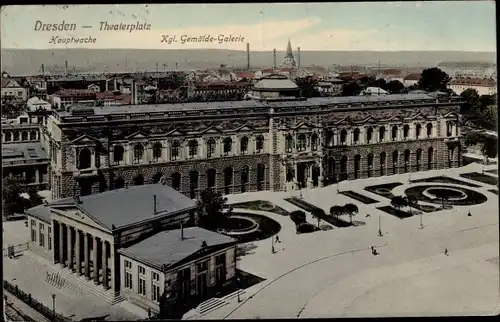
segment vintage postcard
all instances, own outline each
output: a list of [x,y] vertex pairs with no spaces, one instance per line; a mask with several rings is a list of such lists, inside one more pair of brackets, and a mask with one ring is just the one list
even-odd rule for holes
[[496,315],[500,314],[497,125],[497,83],[495,3],[491,1],[409,1],[397,2],[78,5],[8,6],[1,8],[1,97],[4,321],[100,321],[105,320],[408,317]]

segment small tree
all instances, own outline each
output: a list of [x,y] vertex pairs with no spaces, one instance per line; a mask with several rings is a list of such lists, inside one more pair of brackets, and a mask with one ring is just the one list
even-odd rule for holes
[[408,204],[408,205],[410,208],[410,213],[412,213],[412,205],[414,204],[418,204],[418,200],[415,195],[410,195],[406,197]]
[[437,198],[441,200],[443,210],[445,207],[445,200],[446,202],[449,198],[450,197],[447,190],[444,190],[440,189],[435,191],[434,194]]
[[352,224],[352,217],[356,215],[359,211],[358,206],[354,205],[356,204],[349,203],[345,205],[344,208],[346,214],[349,215],[350,219],[350,223]]
[[318,229],[320,227],[320,223],[321,219],[325,217],[326,215],[326,213],[321,209],[315,209],[315,210],[311,212],[313,216],[313,218],[317,219],[317,225]]
[[300,210],[297,210],[290,213],[290,219],[296,224],[298,224],[306,222],[306,216],[305,212]]
[[216,192],[211,189],[206,189],[201,192],[199,200],[197,202],[197,207],[195,217],[195,225],[202,227],[220,227],[224,222],[227,216],[223,214],[223,210],[226,206],[227,198],[223,197],[221,193]]
[[467,146],[480,145],[481,151],[484,158],[484,163],[487,164],[488,158],[492,158],[496,157],[497,153],[497,139],[487,134],[475,131],[469,131],[465,136],[465,145]]
[[34,207],[42,204],[43,203],[43,199],[34,188],[30,188],[28,191],[30,208],[31,207]]
[[22,214],[24,211],[26,206],[26,202],[25,198],[21,197],[23,190],[21,186],[21,182],[19,178],[7,178],[3,180],[2,193],[2,199],[4,216],[7,218],[15,214]]
[[402,207],[408,206],[408,200],[406,197],[402,196],[394,196],[391,200],[391,205],[395,208],[399,210],[401,210]]
[[338,217],[343,215],[344,213],[345,215],[345,208],[343,206],[335,205],[330,208],[330,213],[334,218],[338,218]]

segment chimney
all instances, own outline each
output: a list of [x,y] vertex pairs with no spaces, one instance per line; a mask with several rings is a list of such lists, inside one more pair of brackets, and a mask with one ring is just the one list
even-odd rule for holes
[[158,214],[157,213],[157,199],[155,194],[153,197],[153,201],[154,205],[153,204],[154,208],[154,215]]
[[276,69],[276,49],[273,49],[273,68]]
[[250,45],[251,44],[247,43],[247,70],[250,71]]
[[180,223],[181,236],[181,240],[184,240],[183,225],[182,219]]
[[68,61],[65,61],[65,71],[67,75],[68,73]]
[[45,75],[44,68],[44,64],[42,64],[41,67],[42,75]]
[[299,69],[301,65],[300,56],[300,47],[298,47],[297,60],[297,64]]

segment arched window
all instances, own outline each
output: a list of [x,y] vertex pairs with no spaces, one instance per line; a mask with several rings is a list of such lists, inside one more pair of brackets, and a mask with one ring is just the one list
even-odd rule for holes
[[264,139],[262,135],[259,135],[256,139],[256,149],[257,153],[261,153],[264,148]]
[[211,169],[207,170],[207,187],[210,188],[214,188],[216,185],[216,170],[214,169]]
[[232,139],[228,137],[229,138],[225,138],[223,144],[223,151],[226,156],[230,154],[232,150]]
[[404,160],[405,164],[410,162],[411,153],[412,152],[408,149],[404,151]]
[[380,165],[381,167],[385,167],[386,165],[386,152],[382,152],[380,155]]
[[163,173],[159,172],[155,174],[152,178],[152,183],[160,183],[164,177]]
[[261,191],[262,190],[265,188],[266,176],[265,164],[258,164],[257,167],[257,190]]
[[434,155],[434,151],[433,147],[430,147],[428,150],[428,168],[429,170],[433,169]]
[[433,127],[432,123],[428,123],[426,126],[427,132],[427,136],[428,138],[432,136],[432,133]]
[[20,133],[18,132],[14,132],[13,141],[20,141]]
[[391,134],[392,141],[396,141],[398,137],[398,128],[397,126],[393,126],[392,129],[392,136]]
[[291,135],[287,135],[286,137],[285,148],[287,153],[291,153],[293,150],[293,139]]
[[418,150],[417,148],[416,155],[416,170],[419,171],[420,171],[420,166],[422,158],[422,150],[420,147]]
[[409,138],[409,135],[410,129],[409,125],[404,125],[403,130],[403,137],[405,140]]
[[343,156],[341,159],[340,163],[340,167],[341,173],[343,173],[347,172],[347,164],[348,160],[347,156]]
[[360,133],[360,131],[357,127],[355,130],[354,128],[353,135],[353,141],[355,144],[359,143]]
[[162,144],[159,142],[155,142],[153,146],[153,160],[156,161],[157,161],[162,158],[162,154],[163,148]]
[[304,151],[306,150],[307,142],[305,134],[299,134],[297,140],[297,149],[299,152]]
[[366,131],[366,139],[367,143],[371,143],[373,135],[373,129],[372,127],[368,127]]
[[135,177],[134,176],[133,182],[134,180],[134,185],[143,185],[144,183],[144,176],[141,174],[140,174]]
[[453,123],[451,121],[447,121],[446,124],[446,135],[449,136],[447,137],[452,136],[453,132]]
[[84,148],[79,151],[78,165],[78,169],[87,169],[91,167],[91,152],[88,148]]
[[249,180],[249,167],[247,166],[243,166],[240,173],[241,191],[243,193],[247,191],[247,187]]
[[27,131],[23,131],[22,134],[22,141],[27,141],[28,139],[28,133]]
[[329,130],[328,132],[327,130],[326,137],[326,141],[329,147],[332,147],[334,144],[334,135],[333,131]]
[[346,145],[347,137],[347,132],[344,128],[340,133],[340,141],[341,145]]
[[192,140],[188,142],[189,154],[189,158],[192,159],[197,157],[198,153],[198,143],[196,140]]
[[379,140],[380,142],[384,142],[385,140],[385,133],[386,131],[384,126],[381,126],[379,129]]
[[224,192],[225,194],[229,194],[232,193],[231,189],[233,182],[233,169],[232,167],[228,167],[224,169]]
[[199,184],[199,172],[195,170],[191,170],[189,174],[190,182],[190,198],[192,199],[196,198],[196,194]]
[[144,150],[144,146],[140,143],[139,143],[134,146],[134,163],[139,163],[143,161]]
[[417,124],[415,128],[415,136],[418,140],[420,138],[421,134],[421,124]]
[[35,131],[31,131],[30,134],[30,140],[35,141],[33,140],[37,140],[37,132]]
[[311,147],[312,151],[316,151],[318,148],[318,137],[316,133],[314,133],[313,135],[312,133],[311,140]]
[[178,172],[174,172],[171,177],[172,183],[172,188],[176,190],[180,190],[181,188],[181,179],[182,177],[180,173]]
[[354,178],[357,179],[360,177],[361,167],[361,157],[360,155],[356,155],[354,158]]
[[398,164],[399,153],[397,150],[393,152],[392,157],[392,163],[394,164]]
[[245,136],[240,139],[240,151],[243,155],[244,154],[248,152],[248,141],[249,141],[247,137]]
[[367,163],[368,167],[373,167],[374,156],[373,153],[371,153],[367,155]]
[[207,142],[207,157],[212,157],[215,153],[216,142],[215,141],[213,138],[210,138]]
[[179,141],[176,140],[172,143],[171,148],[171,159],[173,160],[177,160],[179,157],[179,153],[180,145]]
[[117,145],[114,147],[113,154],[113,160],[115,164],[119,163],[124,161],[124,149],[121,145]]
[[9,142],[12,141],[12,133],[10,132],[6,132],[5,135],[5,142]]

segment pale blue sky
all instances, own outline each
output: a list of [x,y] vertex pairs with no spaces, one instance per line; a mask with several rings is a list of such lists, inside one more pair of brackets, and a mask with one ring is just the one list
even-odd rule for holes
[[[304,50],[424,50],[496,51],[496,36],[495,3],[491,1],[420,1],[412,2],[273,4],[167,5],[122,5],[54,6],[10,6],[2,8],[1,27],[2,48],[153,48],[157,49],[178,48],[220,48],[244,50],[246,41],[250,42],[252,50],[283,50],[289,37],[293,47],[299,46]],[[246,37],[243,42],[221,43],[161,43],[163,33],[178,39],[183,35],[193,37],[209,34],[215,37],[221,34]],[[122,31],[98,31],[101,20],[111,24],[145,22],[151,25],[151,30],[130,32]],[[77,24],[77,30],[72,32],[49,32],[33,31],[36,20],[46,23],[59,23],[63,20]],[[48,44],[52,36],[95,37],[97,42],[91,44]],[[82,29],[81,25],[92,25],[93,29]]]

